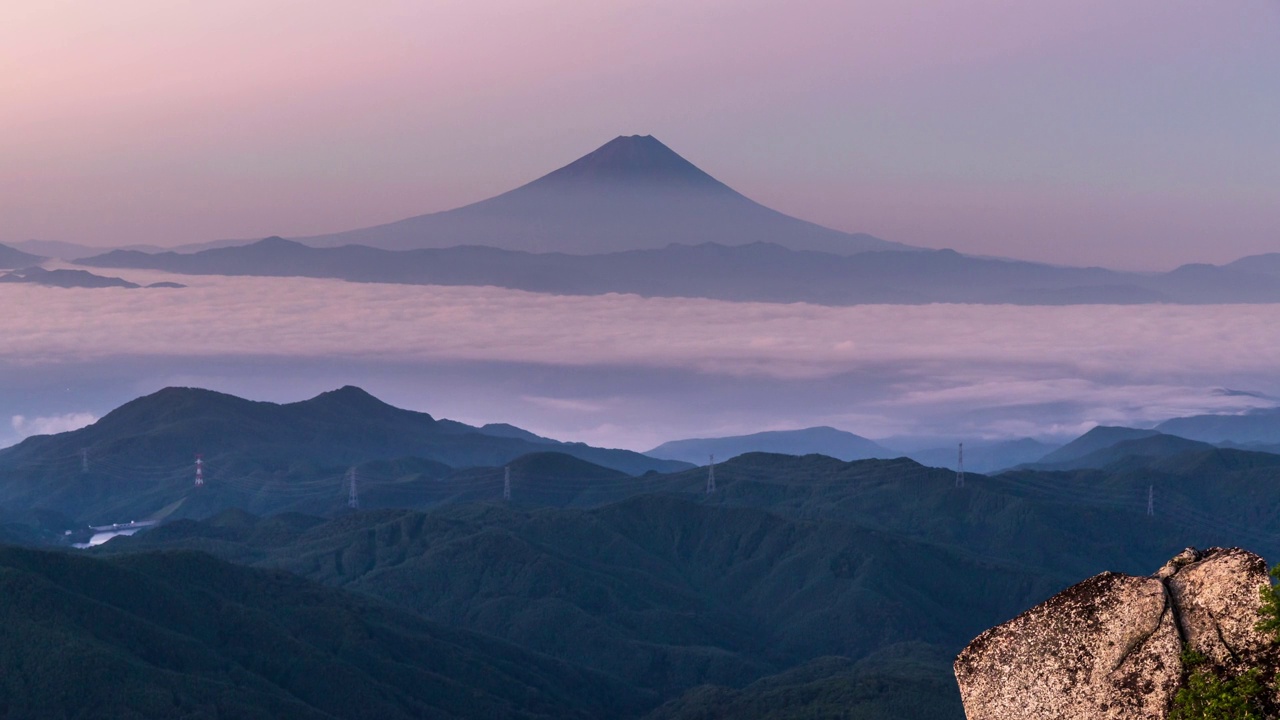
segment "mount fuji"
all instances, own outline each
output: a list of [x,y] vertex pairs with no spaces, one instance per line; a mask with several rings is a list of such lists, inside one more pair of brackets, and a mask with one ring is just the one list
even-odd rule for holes
[[291,238],[317,248],[356,244],[391,250],[423,249],[475,245],[538,253],[594,254],[662,248],[672,244],[718,243],[729,247],[767,241],[794,250],[807,250],[846,255],[868,251],[913,249],[864,234],[845,233],[795,218],[756,203],[693,165],[653,136],[619,136],[586,156],[514,190],[461,208],[413,217],[384,225],[324,235]]

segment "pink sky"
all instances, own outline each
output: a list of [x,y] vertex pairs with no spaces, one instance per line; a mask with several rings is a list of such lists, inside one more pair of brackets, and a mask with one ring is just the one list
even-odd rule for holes
[[104,245],[142,242],[168,245],[230,237],[313,234],[379,223],[483,199],[562,165],[618,134],[652,133],[712,174],[760,202],[807,219],[912,244],[1067,263],[1156,269],[1280,250],[1280,87],[1280,3],[1268,0],[1229,3],[1065,0],[683,1],[375,0],[357,5],[330,0],[254,2],[14,0],[0,30],[0,242],[37,238]]

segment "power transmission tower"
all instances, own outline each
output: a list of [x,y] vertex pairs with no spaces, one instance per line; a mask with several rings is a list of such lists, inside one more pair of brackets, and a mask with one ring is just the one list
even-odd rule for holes
[[504,467],[504,475],[503,498],[504,501],[510,501],[511,497],[511,474],[509,466]]
[[1147,516],[1154,516],[1154,486],[1150,484],[1148,489],[1147,510]]
[[708,476],[706,486],[706,494],[713,494],[716,490],[715,474],[714,471],[715,467],[714,454],[709,457]]
[[82,449],[80,452],[82,463],[82,473],[86,473],[89,471],[88,454],[88,449]]
[[961,442],[958,449],[958,461],[956,481],[956,486],[961,488],[965,486],[964,460],[963,443]]
[[348,506],[352,509],[359,509],[359,501],[357,485],[356,471],[355,466],[349,469],[347,476],[349,481],[349,491]]
[[199,488],[204,486],[203,463],[202,454],[196,453],[196,460],[195,487]]

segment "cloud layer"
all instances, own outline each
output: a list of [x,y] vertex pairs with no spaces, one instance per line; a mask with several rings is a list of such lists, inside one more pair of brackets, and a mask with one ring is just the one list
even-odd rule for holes
[[[529,382],[503,391],[524,409],[520,417],[488,417],[490,421],[545,418],[542,428],[554,432],[577,428],[578,438],[636,447],[659,437],[651,427],[639,440],[625,430],[630,407],[661,396],[676,376],[691,384],[683,393],[715,393],[722,415],[709,407],[698,422],[703,434],[827,422],[872,435],[938,430],[938,424],[987,435],[1066,433],[1091,423],[1148,422],[1198,412],[1228,412],[1272,404],[1271,400],[1222,389],[1280,394],[1274,370],[1280,357],[1280,334],[1273,306],[1106,306],[1036,307],[955,305],[828,307],[623,296],[560,297],[491,288],[373,285],[309,279],[184,277],[185,290],[61,290],[17,285],[0,287],[0,330],[0,361],[11,373],[43,364],[105,366],[131,358],[171,358],[195,377],[210,363],[252,357],[280,364],[322,360],[351,368],[345,381],[359,384],[368,368],[381,365],[544,368],[558,378],[554,389]],[[651,407],[646,422],[656,423],[662,409]],[[688,407],[667,407],[670,416],[690,411]],[[134,281],[159,279],[139,272]]]

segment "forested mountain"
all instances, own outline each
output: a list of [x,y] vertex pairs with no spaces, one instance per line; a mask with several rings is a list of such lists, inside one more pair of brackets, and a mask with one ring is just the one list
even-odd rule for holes
[[[614,679],[673,700],[659,717],[703,717],[712,705],[767,707],[781,697],[802,698],[813,713],[832,697],[861,698],[868,708],[895,708],[888,717],[921,717],[921,698],[941,718],[957,706],[943,663],[924,661],[908,673],[836,660],[811,676],[784,674],[824,657],[875,658],[904,642],[924,643],[931,657],[948,657],[979,631],[1104,568],[1148,575],[1174,547],[1245,544],[1276,556],[1280,537],[1264,530],[1280,520],[1280,489],[1280,456],[1213,448],[1167,457],[1135,456],[1105,469],[1052,472],[1025,470],[992,476],[970,474],[959,488],[953,472],[926,468],[908,460],[843,462],[820,456],[744,455],[716,466],[716,492],[706,493],[706,469],[634,479],[595,477],[595,506],[548,506],[552,489],[582,501],[581,482],[512,483],[512,501],[445,503],[427,511],[375,510],[332,519],[293,515],[263,518],[236,512],[202,521],[177,521],[135,538],[114,540],[97,551],[112,554],[164,548],[200,549],[240,563],[287,570],[307,578],[386,600],[437,621],[481,631],[573,663],[596,667]],[[1154,487],[1154,515],[1147,514]]]
[[[181,499],[184,503],[176,516],[203,517],[232,506],[268,513],[289,510],[328,512],[345,506],[349,467],[366,465],[375,476],[386,472],[405,482],[446,477],[459,468],[500,466],[526,454],[553,450],[631,474],[688,467],[686,463],[655,459],[637,453],[516,435],[501,427],[494,434],[467,425],[389,406],[357,388],[347,387],[302,402],[283,404],[251,401],[212,391],[172,387],[123,405],[86,428],[56,435],[33,437],[0,452],[0,498],[8,508],[43,508],[93,525],[141,519]],[[201,456],[206,485],[193,493],[197,453]],[[397,504],[402,498],[392,495],[385,502]]]
[[[1279,557],[1280,456],[1218,447],[1152,432],[1100,429],[1071,445],[1062,470],[1024,468],[991,476],[929,468],[908,459],[843,461],[822,455],[748,453],[716,464],[714,488],[706,466],[634,475],[564,453],[569,447],[506,425],[475,428],[388,406],[351,387],[289,406],[251,402],[216,393],[171,389],[126,405],[85,430],[30,440],[0,454],[0,478],[9,497],[5,542],[59,542],[63,525],[100,513],[124,522],[164,507],[161,525],[87,551],[106,560],[14,551],[30,575],[76,561],[76,574],[153,572],[91,587],[57,584],[39,602],[124,603],[105,588],[130,586],[155,599],[163,632],[186,637],[197,630],[169,625],[170,608],[197,602],[171,593],[214,593],[201,601],[221,607],[246,601],[216,594],[264,580],[295,585],[265,590],[249,611],[273,638],[276,613],[308,592],[356,605],[353,622],[388,612],[429,629],[405,629],[401,620],[377,639],[432,645],[420,636],[448,626],[462,638],[496,638],[485,652],[506,648],[552,665],[545,698],[549,714],[688,720],[750,712],[762,717],[960,718],[945,660],[980,631],[1103,569],[1150,574],[1174,547],[1241,545]],[[146,675],[126,675],[127,698],[102,701],[126,713],[136,697],[179,697],[183,709],[221,703],[182,671],[159,690]],[[279,713],[301,698],[305,711],[330,712],[328,695],[303,696],[277,674],[252,670],[244,687],[275,683],[247,703],[254,712]],[[121,649],[89,632],[94,648],[132,668],[151,640]],[[483,685],[476,708],[458,717],[501,717],[506,696]],[[247,663],[239,648],[200,649],[199,662],[220,668]],[[368,690],[395,712],[415,712],[426,696]],[[192,464],[180,447],[201,443],[207,463],[204,488],[192,488]],[[446,683],[478,684],[465,664],[438,673]],[[56,615],[21,642],[40,647],[43,629],[69,622]],[[150,476],[142,457],[178,461],[180,474],[160,464]],[[419,667],[390,646],[367,651]],[[359,485],[359,509],[348,507],[351,469]],[[486,462],[460,468],[431,456]],[[258,570],[231,569],[192,550]],[[206,574],[217,587],[185,580],[188,574]],[[33,606],[23,605],[15,617],[41,617]],[[151,589],[164,575],[181,587]],[[354,662],[344,653],[316,667]],[[41,460],[66,456],[51,469]]]
[[552,659],[479,634],[440,625],[365,597],[321,586],[286,573],[239,567],[199,553],[138,554],[108,560],[44,551],[0,547],[0,687],[0,715],[9,718],[85,717],[206,718],[504,718],[518,720],[631,716],[653,704],[653,698],[595,672]]

